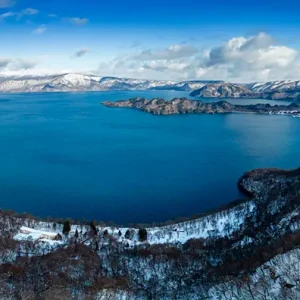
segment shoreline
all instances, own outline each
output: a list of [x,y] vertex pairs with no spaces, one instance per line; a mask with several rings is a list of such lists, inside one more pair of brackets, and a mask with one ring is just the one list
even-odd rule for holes
[[125,228],[132,228],[137,229],[141,227],[148,228],[155,228],[166,227],[164,226],[179,224],[203,218],[229,209],[238,205],[243,204],[252,200],[245,192],[244,198],[231,201],[227,204],[222,205],[217,207],[192,216],[184,217],[179,217],[160,222],[146,223],[137,222],[120,224],[113,221],[103,221],[95,219],[91,220],[84,219],[84,221],[75,220],[70,217],[42,217],[26,212],[18,212],[14,210],[10,209],[4,209],[0,208],[0,215],[5,216],[12,216],[16,218],[23,219],[30,219],[39,222],[52,223],[63,224],[66,220],[70,221],[70,225],[88,225],[92,222],[96,222],[97,226],[105,228],[109,226],[110,227]]
[[242,198],[238,198],[227,203],[205,211],[196,214],[191,216],[183,217],[178,217],[173,219],[169,219],[165,221],[157,222],[150,223],[132,222],[121,224],[114,222],[113,220],[105,222],[98,219],[88,220],[83,217],[81,221],[79,220],[75,220],[70,217],[42,217],[33,215],[29,212],[18,212],[14,210],[10,209],[0,209],[0,215],[13,216],[20,219],[31,219],[38,222],[55,223],[59,224],[63,224],[66,220],[70,221],[70,225],[89,225],[92,221],[99,225],[97,226],[104,227],[111,226],[119,228],[133,228],[137,229],[141,227],[148,228],[157,228],[164,227],[170,225],[174,225],[183,223],[199,219],[225,211],[239,205],[249,202],[253,200],[253,194],[249,193],[246,189],[241,188],[240,182],[243,178],[248,172],[247,172],[239,178],[237,182],[237,188],[240,193]]

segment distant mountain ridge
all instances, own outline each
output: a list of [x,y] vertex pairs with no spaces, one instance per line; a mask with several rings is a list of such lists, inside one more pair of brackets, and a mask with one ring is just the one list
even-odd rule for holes
[[200,98],[255,98],[275,100],[281,100],[300,101],[300,81],[275,81],[273,82],[262,83],[244,84],[240,84],[225,82],[208,84],[198,89],[191,92],[190,96]]
[[266,83],[259,82],[245,85],[249,88],[249,89],[255,92],[266,92],[279,91],[283,92],[284,91],[291,91],[296,90],[300,91],[300,80],[286,80],[284,81],[278,81],[264,82]]
[[164,90],[187,91],[191,92],[190,96],[201,98],[254,98],[273,99],[300,100],[300,81],[284,80],[286,81],[276,81],[263,83],[259,82],[248,84],[233,83],[215,80],[199,80],[181,81],[153,80],[111,77],[105,77],[94,75],[75,73],[67,73],[66,74],[39,76],[12,76],[0,77],[0,92],[69,92],[92,91],[102,91],[121,90],[125,91],[134,90]]
[[191,91],[198,89],[208,84],[220,83],[222,81],[207,81],[203,80],[191,81],[169,81],[134,79],[128,78],[108,77],[104,77],[93,75],[89,75],[73,73],[64,74],[47,76],[30,76],[12,77],[12,76],[0,78],[0,92],[56,92],[79,91],[98,91],[121,90],[168,90]]

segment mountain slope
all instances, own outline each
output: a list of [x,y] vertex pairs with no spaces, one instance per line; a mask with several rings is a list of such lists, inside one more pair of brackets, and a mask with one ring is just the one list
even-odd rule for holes
[[224,82],[218,83],[208,84],[190,93],[191,96],[199,98],[245,98],[249,99],[253,98],[262,99],[281,100],[285,100],[296,101],[300,99],[300,81],[276,81],[274,82],[263,83],[245,84],[237,84]]
[[146,80],[125,78],[109,77],[102,77],[93,75],[89,75],[70,73],[71,74],[66,74],[47,76],[29,77],[31,76],[17,77],[5,77],[0,78],[0,92],[48,92],[71,91],[97,91],[120,90],[169,90],[190,91],[203,86],[208,83],[213,83],[218,81],[185,81],[181,82],[173,81]]
[[251,91],[260,93],[264,92],[281,91],[279,92],[288,91],[300,91],[300,81],[286,80],[284,81],[275,81],[263,83],[257,82],[258,83],[247,84],[247,86]]
[[215,84],[208,84],[192,92],[190,95],[194,97],[207,98],[236,98],[255,97],[255,93],[254,93],[244,85],[240,84],[226,83],[217,83]]

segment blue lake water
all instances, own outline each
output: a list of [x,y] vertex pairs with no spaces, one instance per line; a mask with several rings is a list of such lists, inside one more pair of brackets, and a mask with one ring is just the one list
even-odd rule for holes
[[[239,195],[235,185],[238,179],[245,171],[255,168],[266,167],[294,168],[299,166],[300,129],[300,119],[282,116],[266,116],[250,114],[155,116],[131,109],[111,109],[98,104],[103,100],[125,99],[136,96],[172,98],[176,96],[187,96],[186,92],[153,91],[131,92],[63,93],[29,94],[0,94],[0,207],[42,216],[64,217],[94,219],[119,223],[164,221],[171,219],[190,216],[212,209],[236,199]],[[265,102],[261,100],[232,100],[236,103],[250,103]]]

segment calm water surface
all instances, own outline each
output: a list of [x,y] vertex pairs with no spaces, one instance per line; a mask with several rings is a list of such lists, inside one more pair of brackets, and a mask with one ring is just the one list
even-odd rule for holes
[[[296,168],[300,162],[299,150],[300,146],[300,119],[281,116],[266,116],[250,114],[158,116],[152,115],[129,109],[110,109],[98,104],[103,100],[125,99],[136,96],[172,98],[176,96],[188,96],[184,92],[149,91],[143,92],[56,93],[36,94],[0,94],[0,207],[30,213],[44,217],[49,216],[94,219],[119,223],[165,221],[171,218],[193,215],[232,201],[239,196],[236,187],[237,178],[247,170],[260,167]],[[260,100],[233,100],[234,103],[246,103],[269,102]]]

